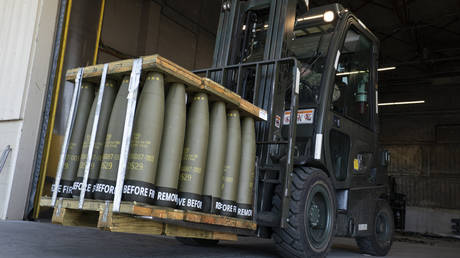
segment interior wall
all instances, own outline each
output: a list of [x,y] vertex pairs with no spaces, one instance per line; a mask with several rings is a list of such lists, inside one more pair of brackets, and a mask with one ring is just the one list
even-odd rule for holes
[[[188,69],[194,69],[207,67],[211,65],[219,15],[220,1],[210,0],[194,0],[192,5],[190,1],[182,0],[157,1],[153,0],[106,0],[105,10],[97,63],[104,63],[146,55],[159,54]],[[46,182],[43,195],[51,196],[51,186],[54,182],[67,119],[70,107],[73,90],[73,82],[65,82],[65,73],[67,69],[91,65],[94,51],[101,1],[87,0],[73,1],[70,20],[66,51],[55,123],[51,144],[46,174]]]
[[92,64],[94,53],[100,9],[100,5],[101,1],[87,0],[81,0],[77,1],[72,1],[72,5],[69,22],[67,40],[60,83],[59,97],[58,99],[54,125],[50,145],[50,153],[48,158],[44,191],[45,195],[51,195],[51,185],[53,184],[59,160],[59,156],[63,142],[67,120],[70,109],[74,87],[74,83],[65,81],[66,71],[71,68],[87,66]]
[[382,98],[379,102],[387,102],[417,100],[426,100],[425,104],[393,106],[386,106],[380,107],[381,113],[381,129],[380,140],[391,153],[391,162],[388,173],[396,178],[397,186],[397,191],[407,195],[407,205],[411,206],[431,208],[460,209],[460,103],[457,98],[460,94],[460,84],[442,84],[433,82],[428,85],[408,85],[388,88],[381,93]]
[[[184,0],[156,1],[148,0],[113,0],[107,1],[101,38],[104,47],[101,50],[98,62],[103,63],[130,57],[146,55],[159,54],[188,69],[194,69],[207,67],[211,65],[213,51],[219,16],[220,1],[210,0],[196,0],[192,2]],[[118,51],[121,55],[114,54],[112,49]]]

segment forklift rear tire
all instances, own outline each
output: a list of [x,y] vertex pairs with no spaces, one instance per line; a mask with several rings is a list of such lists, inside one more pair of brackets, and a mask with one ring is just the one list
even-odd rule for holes
[[382,200],[377,202],[372,235],[365,237],[357,237],[356,240],[358,246],[362,252],[368,254],[376,256],[386,256],[391,248],[392,244],[392,238],[394,231],[394,222],[392,210],[389,205],[387,201]]
[[218,244],[219,240],[206,239],[196,238],[180,237],[176,237],[176,241],[177,240],[183,244],[185,245],[192,246],[199,246],[210,247],[215,246]]
[[[287,224],[285,228],[274,228],[273,238],[277,246],[280,253],[283,257],[325,257],[329,251],[331,246],[334,234],[336,215],[336,201],[334,189],[327,175],[321,170],[316,168],[302,167],[298,167],[294,169],[292,177],[292,187]],[[273,202],[273,210],[281,212],[281,186],[277,186],[276,192]]]

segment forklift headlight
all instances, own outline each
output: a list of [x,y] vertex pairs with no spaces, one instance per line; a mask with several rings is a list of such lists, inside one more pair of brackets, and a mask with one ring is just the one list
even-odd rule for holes
[[323,18],[325,22],[331,22],[335,19],[335,15],[333,11],[327,11],[323,14]]

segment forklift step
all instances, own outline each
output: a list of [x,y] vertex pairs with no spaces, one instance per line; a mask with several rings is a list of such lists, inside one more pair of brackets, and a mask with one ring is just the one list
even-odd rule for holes
[[259,170],[264,171],[279,171],[281,170],[280,166],[261,166],[259,169]]
[[279,184],[282,182],[278,179],[261,179],[262,182],[267,183],[275,184]]
[[280,222],[280,218],[279,215],[273,212],[269,211],[262,211],[264,212],[259,212],[257,215],[256,221],[258,225],[274,227],[272,226],[279,226]]

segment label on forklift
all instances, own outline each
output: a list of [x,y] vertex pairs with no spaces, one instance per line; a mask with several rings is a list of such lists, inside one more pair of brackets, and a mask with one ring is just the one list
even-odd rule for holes
[[360,169],[360,163],[358,159],[354,159],[353,166],[354,166],[354,170],[359,171]]
[[[313,124],[314,114],[314,109],[302,109],[297,111],[297,124]],[[287,125],[291,123],[290,122],[291,111],[289,110],[284,113],[283,125]]]
[[264,110],[260,110],[259,113],[259,118],[260,118],[266,121],[267,119],[267,112]]
[[280,128],[281,124],[281,117],[278,115],[276,115],[275,118],[275,127]]
[[361,231],[366,231],[367,229],[367,224],[358,224],[358,230]]

